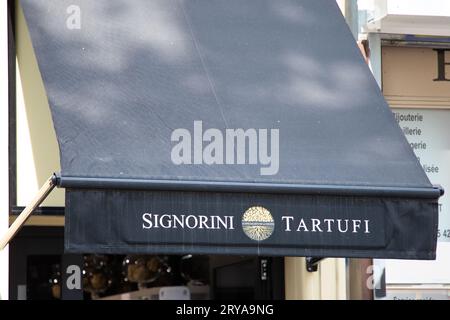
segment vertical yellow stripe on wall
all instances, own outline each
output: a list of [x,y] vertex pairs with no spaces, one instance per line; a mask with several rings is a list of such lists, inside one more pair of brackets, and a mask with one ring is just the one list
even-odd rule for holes
[[[26,206],[31,200],[42,185],[52,173],[60,170],[59,159],[59,152],[46,94],[23,13],[18,1],[16,1],[16,35],[17,67],[17,119],[17,206]],[[43,206],[64,206],[64,190],[54,190],[43,204]]]
[[346,299],[345,259],[326,259],[321,261],[317,272],[308,272],[306,269],[306,262],[305,258],[285,258],[285,296],[287,300],[337,300]]

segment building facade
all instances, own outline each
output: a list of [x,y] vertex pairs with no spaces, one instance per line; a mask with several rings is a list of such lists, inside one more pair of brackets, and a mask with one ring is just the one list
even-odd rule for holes
[[[449,70],[447,63],[450,56],[448,50],[450,33],[447,26],[450,19],[449,3],[442,1],[412,1],[391,0],[387,1],[359,1],[360,24],[361,28],[360,37],[369,41],[371,46],[371,62],[374,74],[378,80],[399,124],[432,183],[447,187],[450,175],[446,167],[449,142],[447,129],[450,85],[448,81]],[[440,199],[439,210],[438,252],[436,261],[426,263],[415,261],[383,260],[375,260],[375,278],[386,280],[386,298],[383,293],[375,298],[402,299],[448,299],[450,257],[448,231],[450,225],[447,195]]]
[[[30,217],[25,227],[9,247],[9,263],[6,249],[0,261],[1,299],[64,298],[122,298],[125,292],[137,292],[134,297],[155,295],[151,288],[199,283],[204,285],[191,286],[191,296],[199,298],[225,298],[242,292],[244,298],[291,299],[359,299],[384,298],[383,267],[386,275],[388,297],[416,281],[395,278],[396,270],[427,269],[408,262],[401,266],[396,262],[361,259],[326,259],[319,262],[317,272],[308,271],[306,258],[228,257],[224,256],[192,257],[160,257],[64,255],[63,242],[65,195],[63,189],[56,189],[45,201],[36,214]],[[442,0],[425,7],[418,2],[414,4],[398,1],[359,1],[359,11],[356,1],[340,1],[338,3],[355,37],[362,41],[360,46],[397,117],[407,137],[411,138],[412,148],[424,152],[420,157],[427,160],[423,165],[433,183],[444,185],[448,175],[445,168],[446,139],[439,140],[445,127],[448,87],[446,66],[450,53],[446,51],[446,41],[441,9],[448,6]],[[6,61],[10,69],[8,74],[2,74],[1,97],[10,108],[2,108],[0,140],[2,175],[2,191],[0,204],[9,215],[3,215],[3,231],[30,202],[52,172],[59,171],[60,160],[58,146],[44,85],[23,11],[18,1],[8,1],[8,7],[1,11],[0,23],[5,26],[9,20],[9,28],[0,29],[1,34],[9,34],[9,41],[2,42],[1,61]],[[79,290],[72,294],[64,288],[67,281],[67,266],[88,264],[84,269],[91,275],[84,277],[86,291]],[[163,272],[154,279],[148,272],[138,277],[140,265],[156,264]],[[433,286],[440,285],[439,294],[446,290],[448,283],[443,279],[423,281]],[[434,154],[425,153],[428,141],[439,141]],[[445,243],[449,228],[443,223],[438,237]],[[442,198],[441,220],[445,221],[445,198]],[[441,271],[449,263],[440,261]],[[424,23],[417,28],[416,18]],[[422,123],[417,119],[427,119],[429,124]],[[168,266],[179,272],[167,272]],[[140,294],[138,289],[150,290]],[[416,70],[410,66],[423,66]],[[224,282],[235,284],[227,287]],[[436,12],[428,12],[432,6]],[[109,266],[97,268],[98,264]],[[420,139],[427,134],[427,140]]]

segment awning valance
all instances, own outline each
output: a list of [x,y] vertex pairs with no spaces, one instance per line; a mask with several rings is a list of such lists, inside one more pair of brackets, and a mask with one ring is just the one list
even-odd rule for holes
[[403,135],[368,68],[336,4],[328,0],[291,0],[269,1],[167,0],[155,1],[21,0],[39,66],[46,89],[60,148],[62,170],[57,180],[60,187],[66,188],[66,250],[80,252],[125,253],[206,253],[429,259],[435,258],[439,190],[431,185]]

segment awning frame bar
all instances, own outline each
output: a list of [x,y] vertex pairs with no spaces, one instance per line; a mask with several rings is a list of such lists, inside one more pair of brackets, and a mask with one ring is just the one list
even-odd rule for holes
[[444,191],[441,186],[434,186],[429,188],[411,187],[388,187],[370,186],[310,185],[270,183],[250,182],[214,181],[164,180],[126,179],[91,177],[74,177],[55,175],[55,183],[58,187],[78,189],[106,189],[129,190],[170,191],[216,192],[282,194],[295,194],[333,196],[388,197],[407,198],[436,199],[443,195]]

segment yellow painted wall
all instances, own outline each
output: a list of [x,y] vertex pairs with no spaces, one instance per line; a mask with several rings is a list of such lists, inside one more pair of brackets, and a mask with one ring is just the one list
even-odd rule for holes
[[[22,10],[16,0],[16,8],[18,8],[16,15],[17,80],[16,86],[17,92],[17,206],[26,206],[31,200],[45,181],[52,173],[60,171],[59,151],[46,94],[26,24]],[[60,189],[52,192],[42,206],[64,206],[64,190]]]
[[345,259],[326,259],[321,261],[317,272],[308,272],[306,268],[306,262],[305,258],[285,258],[285,298],[288,300],[344,300],[347,298],[346,287],[346,274]]

